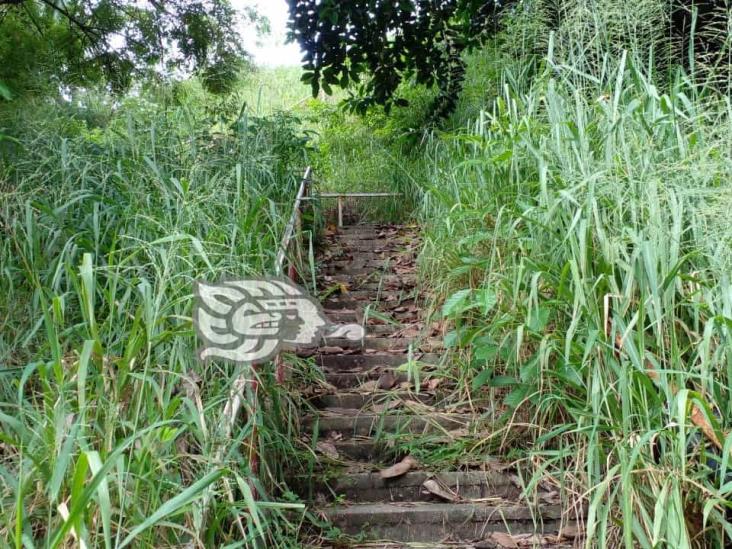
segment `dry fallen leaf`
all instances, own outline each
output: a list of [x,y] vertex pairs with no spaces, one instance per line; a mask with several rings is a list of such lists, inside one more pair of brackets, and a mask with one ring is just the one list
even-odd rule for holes
[[404,406],[411,412],[415,414],[424,414],[435,411],[435,408],[426,404],[422,402],[410,399],[404,401]]
[[379,385],[379,381],[377,380],[372,380],[365,382],[358,387],[359,392],[373,392],[377,389]]
[[389,371],[387,371],[382,374],[378,380],[378,385],[376,386],[380,389],[385,390],[391,389],[397,383],[397,378]]
[[459,495],[433,478],[426,480],[421,486],[428,492],[442,499],[453,502],[457,502],[461,499]]
[[433,391],[442,383],[443,379],[441,378],[432,378],[428,380],[427,385],[427,390],[429,391]]
[[332,442],[339,441],[343,439],[343,435],[341,432],[335,431],[330,431],[328,432],[327,433],[327,439]]
[[399,477],[407,473],[410,469],[418,464],[415,458],[411,456],[406,456],[402,461],[386,469],[380,471],[379,474],[382,479],[387,479]]
[[695,404],[692,404],[691,417],[692,423],[701,429],[704,435],[716,445],[721,450],[723,447],[712,426],[705,416],[704,412],[702,412],[699,406]]
[[394,399],[382,404],[373,404],[372,408],[374,412],[379,413],[385,412],[396,408],[402,405],[402,401],[398,399]]
[[398,338],[414,338],[420,336],[420,328],[416,326],[411,326],[394,333],[393,337]]
[[452,440],[465,437],[469,436],[469,431],[465,428],[458,428],[460,429],[451,430],[447,432],[448,435]]
[[511,535],[506,533],[500,532],[493,532],[488,538],[488,540],[496,544],[500,547],[511,549],[518,549],[519,545]]
[[326,441],[318,441],[316,445],[317,451],[326,456],[333,459],[339,459],[339,453],[335,446],[332,442]]
[[559,492],[555,491],[549,491],[551,492],[542,493],[539,497],[542,502],[549,504],[557,504],[561,503],[561,498]]

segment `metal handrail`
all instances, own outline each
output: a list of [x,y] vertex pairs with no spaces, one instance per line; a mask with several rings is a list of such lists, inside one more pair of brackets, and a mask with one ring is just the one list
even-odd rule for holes
[[[302,203],[308,192],[310,183],[311,167],[307,166],[301,181],[291,215],[286,226],[275,261],[275,271],[277,275],[281,275],[286,257],[295,234],[301,223],[301,211]],[[246,370],[242,370],[233,383],[233,389],[223,411],[224,420],[230,431],[241,406],[242,394],[245,387],[248,383],[254,395],[252,406],[252,413],[257,405],[259,382],[255,373],[250,380]],[[259,469],[259,458],[256,440],[259,435],[255,424],[250,435],[251,442],[250,446],[249,465],[251,474],[258,475]],[[276,380],[280,383],[285,382],[285,366],[280,353],[274,359]],[[292,280],[297,275],[293,264],[291,264],[288,275]],[[243,526],[238,522],[241,532],[245,534]],[[253,494],[257,499],[257,491],[252,487]],[[252,365],[252,370],[256,373],[256,366]]]
[[395,197],[402,196],[402,193],[374,192],[336,192],[334,193],[321,193],[315,196],[307,197],[303,198],[306,200],[316,200],[324,198],[333,198],[337,199],[338,228],[343,228],[343,204],[345,198],[383,197]]
[[[302,210],[302,202],[307,199],[310,183],[310,179],[312,170],[309,165],[305,171],[298,190],[291,215],[282,238],[275,263],[275,271],[277,275],[281,275],[286,257],[292,240],[295,235],[295,229],[298,228],[301,222]],[[288,274],[291,279],[295,277],[294,267],[292,265]]]
[[402,193],[376,192],[328,192],[326,193],[320,193],[314,196],[306,197],[305,200],[317,200],[323,198],[328,198],[371,197],[393,197],[402,196]]

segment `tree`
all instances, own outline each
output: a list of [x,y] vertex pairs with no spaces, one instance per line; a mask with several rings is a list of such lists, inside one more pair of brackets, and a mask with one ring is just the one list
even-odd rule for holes
[[[150,0],[143,2],[135,0],[0,0],[0,82],[17,93],[59,84],[83,86],[104,83],[116,92],[127,89],[134,78],[151,75],[198,71],[209,89],[220,92],[225,91],[232,85],[245,58],[236,29],[237,14],[227,0]],[[257,16],[250,11],[246,16],[254,20]]]
[[453,112],[464,78],[465,65],[461,53],[476,46],[483,38],[496,30],[498,14],[511,0],[357,0],[346,2],[335,0],[289,0],[291,32],[305,53],[303,81],[310,83],[314,96],[321,90],[330,95],[333,86],[348,87],[351,82],[356,84],[355,93],[351,92],[347,102],[354,111],[363,112],[374,104],[383,105],[387,111],[394,105],[403,105],[407,102],[398,96],[399,84],[410,79],[427,86],[438,85],[439,92],[433,104],[434,120]]

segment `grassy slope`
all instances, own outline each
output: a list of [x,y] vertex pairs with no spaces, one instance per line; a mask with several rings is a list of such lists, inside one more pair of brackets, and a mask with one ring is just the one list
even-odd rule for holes
[[[18,140],[1,142],[0,185],[0,369],[0,546],[59,545],[71,535],[94,547],[131,543],[137,546],[212,545],[249,536],[266,529],[268,538],[286,537],[287,522],[261,526],[262,510],[251,498],[248,445],[257,424],[261,446],[269,448],[261,465],[262,484],[253,483],[265,499],[282,466],[281,452],[298,459],[286,434],[291,415],[268,371],[263,372],[261,407],[229,439],[220,428],[221,409],[236,371],[230,365],[198,363],[190,321],[192,281],[270,272],[306,156],[299,123],[286,114],[257,119],[247,111],[240,117],[240,96],[219,103],[189,82],[173,91],[127,99],[112,110],[106,99],[87,94],[76,106],[57,106],[41,101],[28,105],[14,104],[2,112],[2,131]],[[290,104],[292,96],[278,100],[271,103]]]
[[[468,125],[432,140],[427,150],[428,175],[421,211],[428,232],[422,259],[424,272],[443,299],[449,296],[458,375],[478,393],[508,389],[506,428],[480,444],[494,452],[508,449],[533,472],[529,487],[547,474],[558,480],[569,501],[588,505],[587,525],[593,546],[723,545],[729,538],[726,510],[730,496],[727,460],[731,438],[724,436],[732,422],[730,333],[732,297],[729,275],[732,237],[728,225],[732,125],[728,100],[713,90],[694,86],[681,75],[660,83],[649,74],[644,49],[583,51],[580,59],[572,34],[557,34],[549,61],[512,51],[516,43],[491,48],[472,58],[469,88],[453,125]],[[705,425],[717,433],[705,437],[698,426]],[[603,62],[597,66],[590,57],[600,52]]]

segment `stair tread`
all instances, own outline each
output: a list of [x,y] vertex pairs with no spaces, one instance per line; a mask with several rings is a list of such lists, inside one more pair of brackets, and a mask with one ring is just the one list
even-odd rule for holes
[[510,500],[505,501],[475,502],[416,502],[412,501],[398,502],[376,502],[337,504],[321,507],[320,510],[329,515],[336,514],[344,516],[379,516],[385,523],[390,524],[401,522],[404,516],[416,517],[417,521],[432,522],[435,515],[439,514],[442,518],[464,518],[473,522],[513,520],[533,520],[539,516],[546,518],[558,519],[562,517],[562,507],[558,504],[541,504],[537,508]]
[[340,504],[319,508],[320,512],[337,527],[348,533],[358,533],[371,540],[381,539],[402,542],[427,542],[467,540],[483,540],[498,532],[516,535],[539,533],[558,532],[562,524],[562,509],[560,505],[544,504],[536,508],[508,501],[504,503],[439,503],[406,501],[408,502]]
[[[316,364],[322,367],[334,371],[361,370],[380,366],[397,367],[407,363],[410,357],[408,352],[380,352],[366,354],[362,353],[344,354],[313,354]],[[435,353],[428,353],[414,352],[411,357],[413,361],[425,364],[436,365],[440,360],[440,355]]]
[[493,471],[444,471],[440,472],[422,471],[411,471],[397,478],[383,479],[378,472],[357,470],[370,466],[363,463],[356,463],[352,469],[345,472],[336,479],[325,483],[320,491],[327,498],[328,493],[336,494],[348,501],[368,502],[423,501],[436,501],[440,498],[426,489],[425,483],[432,481],[445,488],[454,495],[457,501],[471,502],[476,501],[518,501],[522,490],[513,482],[510,474]]
[[361,412],[354,409],[350,415],[341,410],[329,412],[322,410],[316,415],[308,415],[301,418],[304,426],[313,426],[317,417],[319,432],[333,432],[348,436],[352,435],[366,436],[376,432],[393,433],[391,432],[422,433],[447,432],[467,428],[479,421],[479,417],[472,414],[444,413],[432,412],[428,414],[408,413],[379,413]]

